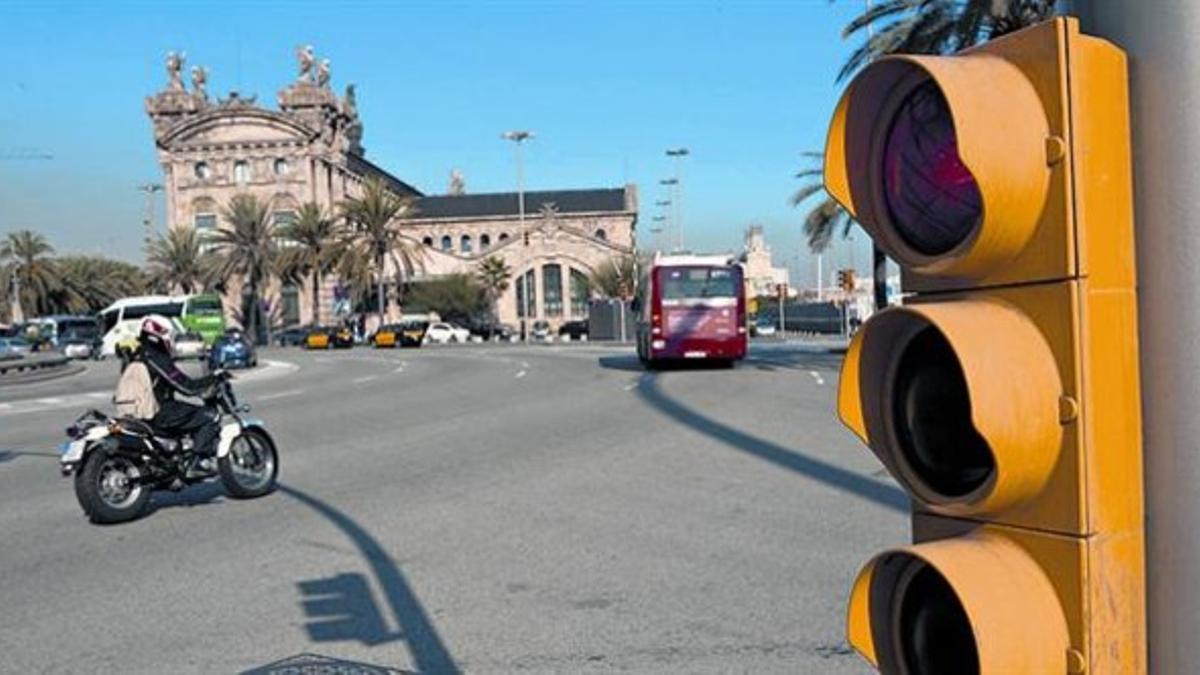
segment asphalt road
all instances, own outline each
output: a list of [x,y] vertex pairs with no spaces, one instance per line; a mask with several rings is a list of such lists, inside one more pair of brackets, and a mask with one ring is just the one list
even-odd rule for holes
[[257,501],[234,502],[215,483],[155,497],[155,512],[134,523],[100,528],[83,518],[69,481],[58,477],[56,451],[62,428],[88,405],[103,405],[116,376],[113,364],[97,364],[71,379],[0,388],[0,672],[237,673],[306,653],[417,672],[858,673],[867,668],[843,643],[844,602],[857,569],[874,551],[906,541],[905,497],[833,415],[839,356],[805,346],[763,345],[735,369],[642,373],[630,349],[584,346],[468,346],[395,351],[264,351],[259,371],[234,383],[269,426],[281,447],[281,490]]

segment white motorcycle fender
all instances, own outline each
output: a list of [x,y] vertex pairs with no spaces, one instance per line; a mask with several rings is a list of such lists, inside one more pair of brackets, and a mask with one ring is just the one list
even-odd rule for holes
[[109,429],[103,425],[98,425],[89,429],[83,437],[72,441],[68,444],[60,459],[61,464],[73,464],[79,462],[84,458],[85,450],[93,445],[95,441],[102,439],[110,435]]
[[244,428],[262,428],[264,424],[259,420],[250,418],[246,418],[240,423],[235,421],[222,426],[218,443],[217,458],[225,458],[229,454],[233,441],[242,433]]

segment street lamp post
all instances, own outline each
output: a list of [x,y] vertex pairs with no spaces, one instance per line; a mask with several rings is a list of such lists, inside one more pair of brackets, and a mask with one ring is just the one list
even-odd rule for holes
[[[535,137],[533,132],[525,130],[506,131],[501,135],[502,139],[513,141],[515,145],[515,154],[517,169],[518,204],[519,218],[519,228],[521,232],[523,257],[526,264],[529,262],[528,237],[525,226],[524,181],[522,147],[524,142]],[[529,322],[530,314],[529,273],[522,269],[521,285],[523,297],[523,308],[522,327],[523,339],[527,344],[530,340]]]
[[[681,247],[679,242],[679,238],[676,234],[674,243],[671,242],[672,234],[671,230],[678,232],[678,199],[666,200],[665,204],[672,205],[672,225],[668,230],[668,242],[669,246],[674,252],[678,252]],[[678,184],[678,179],[673,178],[659,180],[660,184],[667,187],[670,193],[674,196],[675,188]]]
[[13,267],[11,274],[11,281],[10,288],[12,295],[12,301],[10,307],[10,320],[13,325],[24,321],[23,309],[21,305],[20,290],[20,279],[18,273],[20,266],[19,260]]
[[679,148],[666,150],[666,155],[675,159],[675,169],[674,184],[676,187],[676,193],[674,197],[676,220],[676,241],[677,249],[682,250],[684,247],[683,227],[682,180],[682,158],[690,154],[687,148],[681,147]]
[[156,183],[146,183],[141,185],[137,186],[138,190],[144,192],[146,196],[145,212],[143,221],[144,233],[144,245],[145,253],[148,263],[150,250],[154,237],[154,194],[163,190],[164,185]]

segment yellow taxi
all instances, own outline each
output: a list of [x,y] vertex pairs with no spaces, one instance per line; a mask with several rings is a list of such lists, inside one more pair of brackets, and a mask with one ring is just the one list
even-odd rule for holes
[[399,342],[399,327],[395,325],[385,325],[374,334],[373,341],[374,348],[393,348],[397,346]]
[[332,345],[331,333],[329,328],[317,326],[310,330],[305,339],[304,344],[307,349],[329,349]]

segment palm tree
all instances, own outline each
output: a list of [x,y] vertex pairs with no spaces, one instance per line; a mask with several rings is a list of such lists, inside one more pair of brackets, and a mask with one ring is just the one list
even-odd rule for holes
[[256,341],[260,340],[259,329],[262,311],[260,296],[262,286],[277,272],[278,254],[276,239],[276,229],[272,221],[268,205],[249,194],[238,194],[231,199],[229,206],[222,211],[222,217],[228,222],[228,227],[217,230],[210,240],[219,258],[216,274],[222,281],[237,276],[245,280],[250,308],[245,317],[247,331]]
[[[892,54],[948,54],[1045,20],[1054,13],[1054,0],[878,0],[850,22],[842,31],[843,39],[865,32],[869,34],[865,42],[851,53],[837,75],[837,82],[845,81],[866,64],[878,58]],[[820,195],[805,218],[805,231],[811,251],[820,252],[827,247],[839,226],[844,238],[854,223],[842,208],[824,192],[821,180],[822,171],[819,167],[802,170],[797,177],[809,180],[792,195],[790,202],[797,207]],[[804,153],[809,159],[822,157],[821,153]]]
[[627,254],[612,257],[609,261],[601,265],[591,274],[590,281],[592,288],[605,297],[627,300],[637,293],[640,281],[641,267],[641,262],[636,255]]
[[[37,314],[49,313],[52,309],[52,296],[62,288],[61,275],[53,260],[48,257],[55,251],[43,236],[30,230],[20,230],[9,234],[0,243],[0,263],[5,291],[12,299],[13,321],[23,314],[23,308],[26,304]],[[18,284],[16,288],[11,287],[14,280]]]
[[192,294],[195,290],[206,288],[212,280],[214,263],[211,256],[205,253],[205,236],[192,227],[185,225],[171,228],[165,235],[159,235],[150,245],[147,258],[148,270],[156,286],[163,286],[169,291],[178,286],[184,294]]
[[373,177],[364,181],[361,197],[349,199],[339,205],[345,227],[338,253],[338,264],[340,275],[354,286],[361,289],[373,278],[377,286],[379,319],[382,326],[385,312],[385,265],[390,261],[396,271],[397,288],[401,288],[403,277],[410,277],[422,261],[420,249],[409,241],[392,222],[411,216],[413,212],[412,199],[396,195],[381,179]]
[[493,314],[493,318],[497,318],[498,314],[496,304],[499,298],[509,287],[509,280],[512,275],[512,270],[502,257],[496,256],[490,256],[480,263],[476,276],[485,293],[490,310]]
[[56,312],[94,314],[119,298],[140,295],[147,291],[149,284],[146,274],[136,266],[128,263],[95,256],[68,256],[54,260],[61,276],[62,288],[54,296]]
[[296,277],[308,275],[312,276],[313,324],[320,325],[320,292],[322,276],[332,271],[337,261],[336,239],[339,231],[336,222],[325,214],[319,205],[312,201],[300,206],[296,220],[283,230],[283,237],[291,243],[283,252],[281,265],[287,276]]

